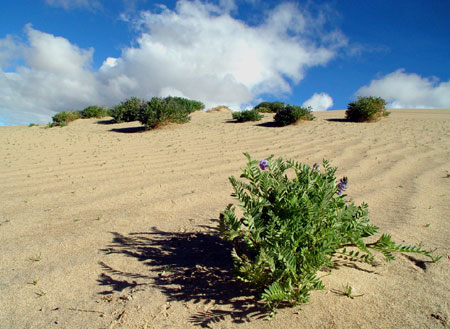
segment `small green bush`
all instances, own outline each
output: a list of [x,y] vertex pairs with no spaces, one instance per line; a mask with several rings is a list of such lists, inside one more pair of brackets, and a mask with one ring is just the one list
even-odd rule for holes
[[286,104],[282,102],[262,102],[260,103],[254,107],[254,110],[257,110],[258,112],[271,113],[277,113],[278,111],[286,106]]
[[153,129],[163,124],[170,123],[184,123],[190,121],[189,112],[182,105],[171,98],[164,98],[154,97],[142,106],[139,117],[139,121],[144,124],[146,129]]
[[368,97],[358,97],[358,101],[349,103],[348,107],[346,111],[346,120],[355,122],[376,121],[390,114],[385,110],[386,101],[379,97],[375,97],[372,96]]
[[259,112],[253,109],[254,110],[246,110],[238,112],[233,112],[232,115],[233,119],[237,121],[237,122],[256,121],[258,121],[262,119],[263,117]]
[[205,106],[202,102],[194,100],[192,100],[180,97],[175,97],[169,96],[165,98],[168,101],[173,101],[180,105],[181,106],[189,113],[193,113],[193,112],[202,110],[206,107]]
[[292,105],[285,105],[284,107],[280,108],[276,115],[275,114],[274,119],[279,126],[284,126],[292,124],[297,122],[300,120],[312,120],[316,117],[314,117],[311,112],[313,110],[309,107],[303,107]]
[[308,301],[310,291],[325,287],[316,273],[320,270],[333,268],[333,256],[340,255],[350,261],[373,263],[374,257],[371,250],[377,251],[384,255],[388,262],[394,259],[393,252],[409,252],[425,255],[435,262],[441,257],[432,256],[433,250],[424,250],[420,246],[398,245],[391,241],[390,235],[383,234],[375,242],[367,243],[363,240],[374,235],[379,228],[369,223],[368,214],[368,206],[365,202],[358,206],[346,200],[343,192],[347,189],[348,181],[346,176],[338,181],[335,176],[337,168],[331,166],[327,160],[323,161],[323,172],[317,164],[312,167],[291,160],[285,161],[281,158],[274,160],[272,156],[259,162],[246,153],[248,162],[241,175],[246,181],[237,180],[234,176],[229,178],[234,191],[232,195],[237,199],[244,215],[239,219],[235,212],[235,207],[230,203],[220,215],[219,231],[222,238],[233,243],[232,254],[237,277],[263,290],[262,297],[268,307],[273,310],[282,304],[294,305]]
[[131,97],[126,100],[115,106],[111,109],[110,113],[116,123],[126,122],[130,122],[139,120],[139,115],[141,107],[145,104],[145,101],[136,97]]
[[104,107],[100,107],[95,105],[91,106],[89,106],[82,110],[81,113],[82,118],[101,118],[105,117],[109,115],[109,111],[108,109]]
[[50,127],[59,126],[66,126],[70,122],[81,118],[81,115],[80,111],[64,111],[56,114],[52,117],[53,122],[49,124]]

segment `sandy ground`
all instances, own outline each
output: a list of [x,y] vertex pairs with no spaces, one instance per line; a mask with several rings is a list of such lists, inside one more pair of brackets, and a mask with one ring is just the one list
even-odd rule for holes
[[[450,193],[450,110],[393,110],[389,117],[376,123],[348,123],[343,121],[344,111],[316,113],[317,120],[280,128],[271,126],[272,114],[259,123],[230,123],[231,114],[226,111],[193,114],[191,122],[183,125],[170,125],[154,131],[142,132],[138,122],[113,125],[104,120],[79,120],[64,128],[20,127],[0,127],[0,328],[376,328],[450,328]],[[250,290],[232,278],[229,245],[222,243],[215,231],[219,214],[232,199],[228,176],[239,174],[246,161],[243,152],[248,152],[258,160],[273,154],[312,164],[326,158],[339,168],[337,175],[349,177],[348,195],[358,204],[365,200],[369,205],[371,221],[400,243],[422,243],[427,247],[437,249],[442,261],[434,265],[421,256],[398,255],[396,262],[387,263],[379,256],[379,266],[355,265],[339,260],[336,269],[323,278],[326,290],[312,292],[310,303],[297,307],[281,309],[271,321],[266,321]],[[363,295],[352,299],[339,294],[347,284],[352,286],[355,295]]]

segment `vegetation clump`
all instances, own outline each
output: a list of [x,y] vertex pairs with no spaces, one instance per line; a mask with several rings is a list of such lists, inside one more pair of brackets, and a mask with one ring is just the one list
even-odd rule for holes
[[49,124],[49,127],[60,126],[60,127],[67,126],[69,122],[79,119],[82,117],[80,111],[63,111],[56,114],[52,117],[52,123]]
[[178,104],[182,107],[189,113],[193,113],[193,112],[202,110],[206,107],[205,106],[202,102],[181,97],[175,97],[169,96],[165,98],[168,102],[172,101]]
[[139,120],[139,115],[141,107],[145,104],[145,101],[136,97],[131,97],[122,102],[111,109],[111,115],[116,123],[128,122],[137,121]]
[[96,105],[92,105],[87,107],[80,112],[82,118],[102,118],[110,115],[108,108],[102,107]]
[[262,102],[255,106],[254,109],[255,110],[262,113],[278,113],[280,109],[284,108],[287,105],[283,102],[269,102],[265,101],[267,102]]
[[143,105],[140,111],[139,116],[139,121],[144,125],[147,130],[155,128],[163,124],[168,123],[187,123],[190,119],[189,114],[190,112],[182,105],[177,101],[170,97],[165,98],[153,97],[152,99]]
[[49,123],[49,127],[58,126],[65,126],[71,121],[81,118],[101,118],[107,116],[112,116],[115,123],[139,121],[145,125],[146,129],[152,129],[164,123],[174,122],[177,123],[183,123],[190,120],[189,114],[199,110],[204,109],[205,105],[201,102],[180,97],[169,97],[163,98],[155,97],[148,101],[134,97],[129,98],[114,107],[110,110],[104,107],[94,106],[87,106],[84,110],[80,111],[61,112],[53,116],[53,122]]
[[284,107],[280,108],[274,117],[275,122],[280,126],[284,126],[292,124],[297,122],[301,120],[312,120],[315,118],[310,107],[302,107],[294,105],[285,105]]
[[253,109],[254,110],[246,110],[237,112],[233,112],[232,115],[233,119],[237,121],[238,122],[257,121],[261,120],[263,117],[257,110]]
[[358,101],[349,103],[348,107],[346,111],[346,120],[354,122],[367,122],[376,121],[390,114],[385,108],[386,102],[383,98],[377,97],[369,96],[371,97],[358,97]]
[[338,181],[335,176],[337,168],[331,166],[328,161],[323,160],[323,171],[317,163],[313,167],[290,160],[284,161],[281,157],[273,160],[273,156],[261,161],[253,160],[249,154],[245,153],[249,163],[242,171],[241,177],[246,181],[240,181],[233,176],[229,178],[234,191],[233,195],[244,212],[240,219],[235,212],[235,207],[230,203],[220,215],[219,230],[221,237],[233,243],[232,254],[236,275],[241,280],[262,289],[262,299],[272,311],[283,304],[292,305],[308,302],[310,291],[325,288],[317,273],[320,269],[333,269],[333,257],[340,254],[352,261],[372,263],[374,259],[373,251],[378,251],[389,261],[394,259],[393,252],[408,252],[420,254],[428,257],[434,262],[440,258],[433,255],[434,250],[425,250],[420,246],[400,245],[393,242],[389,234],[383,234],[374,242],[368,243],[363,240],[378,232],[378,227],[369,223],[368,206],[365,202],[358,206],[346,200],[344,192],[348,186],[348,180],[345,176]]

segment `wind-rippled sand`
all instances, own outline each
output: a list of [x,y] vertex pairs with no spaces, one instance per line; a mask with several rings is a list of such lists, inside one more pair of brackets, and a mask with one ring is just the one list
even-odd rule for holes
[[[191,122],[183,125],[169,125],[153,131],[142,132],[138,122],[113,125],[104,120],[78,120],[63,128],[26,127],[0,127],[0,328],[409,328],[450,328],[450,259],[450,110],[392,110],[390,117],[375,123],[346,123],[344,111],[316,113],[317,120],[279,129],[271,125],[272,115],[266,115],[264,121],[238,124],[230,122],[231,112],[193,113]],[[377,267],[337,260],[337,268],[323,278],[326,289],[312,293],[310,302],[299,307],[280,309],[272,321],[265,321],[250,291],[233,279],[228,246],[217,237],[215,230],[220,212],[232,201],[229,175],[239,176],[246,160],[242,152],[249,152],[255,159],[262,159],[272,154],[312,164],[326,158],[339,168],[337,175],[349,177],[348,197],[359,203],[366,201],[369,205],[371,222],[380,227],[380,233],[392,233],[395,242],[410,244],[422,243],[426,248],[438,248],[438,254],[443,256],[439,263],[432,265],[425,257],[399,254],[396,261],[387,264],[380,255]],[[339,294],[347,284],[352,286],[354,295],[363,295],[352,299]]]

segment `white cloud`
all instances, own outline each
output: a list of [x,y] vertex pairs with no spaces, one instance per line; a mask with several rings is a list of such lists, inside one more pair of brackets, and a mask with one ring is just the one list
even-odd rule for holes
[[[229,15],[236,9],[235,1],[221,0],[218,5],[196,1],[179,0],[174,11],[161,5],[156,12],[142,12],[139,20],[134,22],[140,34],[133,47],[123,48],[120,58],[107,57],[98,71],[91,68],[93,49],[81,49],[64,38],[55,36],[27,27],[28,45],[24,52],[25,65],[17,68],[13,73],[0,72],[0,119],[24,123],[32,121],[49,121],[51,115],[56,112],[73,108],[79,109],[92,104],[111,106],[131,96],[147,98],[154,96],[179,95],[203,101],[208,107],[223,104],[239,110],[263,93],[281,95],[291,92],[291,84],[302,80],[308,68],[328,63],[347,42],[345,37],[338,32],[325,30],[323,17],[315,19],[306,11],[291,3],[279,5],[266,16],[259,25],[251,26]],[[82,6],[83,1],[50,1],[68,8],[76,4]],[[0,60],[3,52],[0,46]]]
[[441,82],[436,78],[424,78],[417,74],[413,73],[405,73],[405,69],[400,69],[378,79],[372,80],[368,86],[362,87],[354,94],[360,96],[374,96],[381,97],[388,102],[387,107],[392,108],[450,108],[450,80],[446,82]]
[[303,107],[306,107],[310,106],[313,110],[314,111],[325,111],[331,107],[333,106],[333,99],[328,94],[324,93],[314,93],[313,96],[302,104]]
[[11,62],[22,57],[24,48],[20,43],[11,36],[7,35],[4,39],[0,39],[0,68],[7,68]]
[[24,123],[29,122],[48,122],[50,117],[55,112],[78,107],[89,103],[95,103],[99,100],[96,90],[96,75],[88,70],[92,57],[93,50],[83,50],[69,43],[66,39],[58,37],[35,30],[27,25],[26,30],[30,46],[24,50],[24,58],[27,65],[18,67],[15,72],[8,72],[0,71],[0,115],[3,121]]

